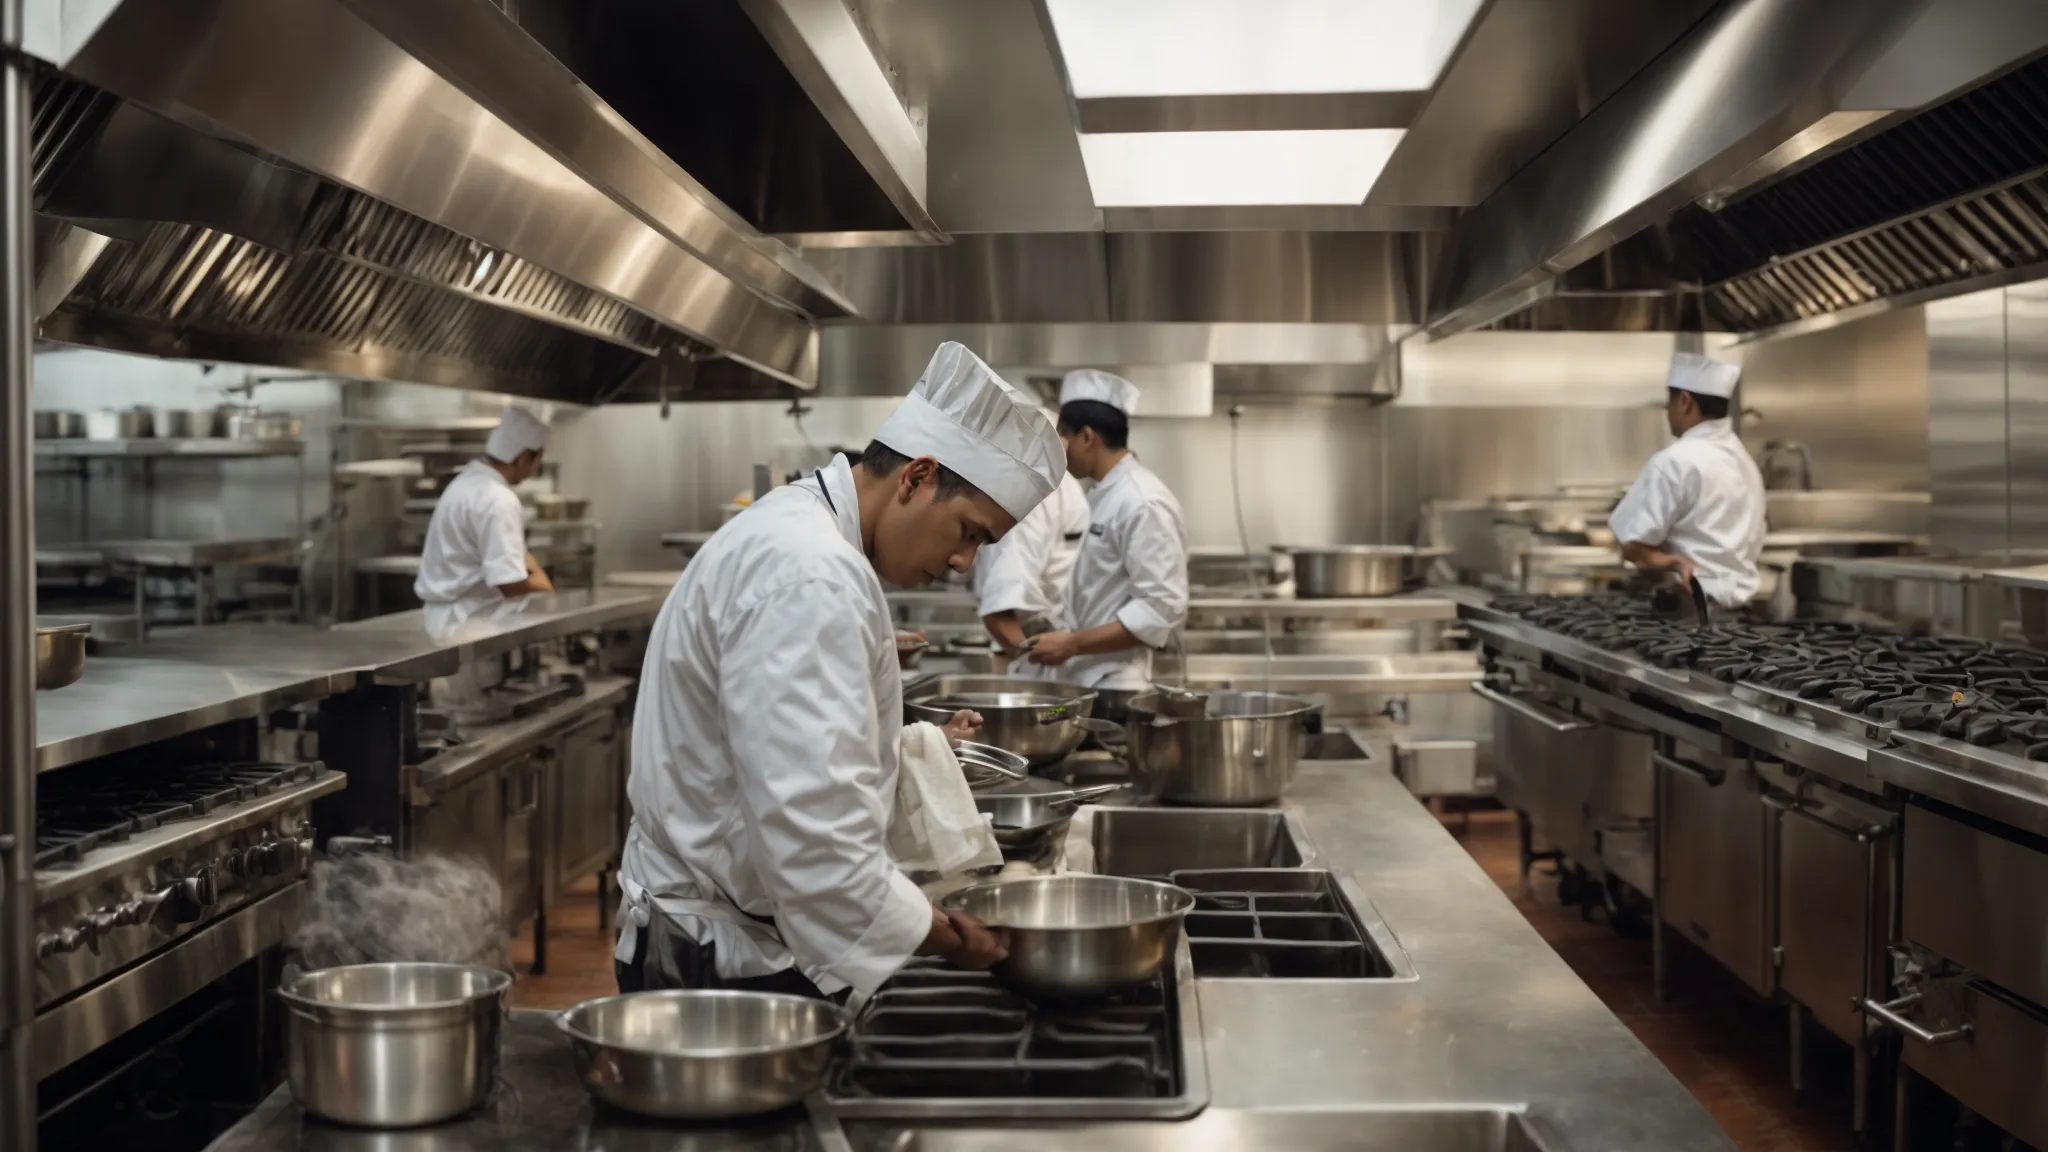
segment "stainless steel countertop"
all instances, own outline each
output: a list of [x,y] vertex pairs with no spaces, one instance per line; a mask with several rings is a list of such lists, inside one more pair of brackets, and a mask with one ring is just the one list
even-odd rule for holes
[[607,707],[617,707],[635,687],[635,679],[624,676],[595,676],[587,679],[583,695],[566,698],[537,712],[502,723],[461,728],[467,742],[437,754],[415,767],[420,786],[430,792],[441,792],[458,785],[492,763],[544,740],[584,713]]
[[223,625],[155,639],[134,648],[135,654],[92,657],[78,683],[37,695],[38,772],[348,690],[368,678],[421,681],[450,674],[468,661],[581,631],[653,618],[663,595],[647,589],[603,588],[532,596],[486,620],[471,619],[454,636],[431,637],[421,610],[404,612],[329,629],[298,625]]
[[[1416,978],[1392,981],[1198,981],[1211,1106],[1189,1122],[1092,1123],[1055,1129],[1015,1122],[922,1129],[916,1143],[901,1142],[902,1125],[847,1123],[847,1135],[856,1148],[1044,1149],[1054,1147],[1124,1150],[1219,1148],[1349,1149],[1363,1146],[1450,1150],[1520,1147],[1558,1152],[1726,1152],[1734,1146],[1678,1082],[1541,939],[1437,820],[1384,769],[1362,762],[1317,762],[1305,766],[1283,806],[1301,823],[1319,866],[1350,875],[1406,950]],[[540,1014],[521,1012],[508,1030],[501,1090],[478,1116],[408,1137],[451,1148],[677,1148],[678,1131],[595,1109],[576,1087],[565,1047]],[[260,1109],[217,1140],[208,1152],[270,1152],[331,1147],[344,1133],[305,1119],[282,1087]],[[691,1147],[802,1149],[820,1146],[800,1113],[757,1122],[687,1128]],[[1525,1127],[1533,1144],[1487,1136]]]

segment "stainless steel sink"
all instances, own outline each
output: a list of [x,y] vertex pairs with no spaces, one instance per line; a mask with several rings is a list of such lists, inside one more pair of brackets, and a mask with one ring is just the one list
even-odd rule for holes
[[1162,876],[1175,871],[1198,869],[1289,868],[1301,867],[1310,856],[1294,824],[1280,811],[1242,809],[1095,808],[1082,810],[1092,825],[1088,842],[1093,850],[1093,871],[1122,876]]
[[1369,749],[1357,741],[1348,731],[1341,729],[1326,729],[1308,737],[1303,752],[1302,759],[1316,761],[1347,760],[1373,760]]
[[1085,1148],[1107,1152],[1175,1152],[1195,1148],[1322,1150],[1353,1152],[1569,1152],[1568,1147],[1547,1131],[1549,1125],[1508,1110],[1241,1110],[1212,1108],[1192,1120],[1179,1123],[1109,1123],[1062,1129],[1024,1127],[921,1129],[885,1134],[874,1146],[894,1152],[1044,1152],[1048,1148]]

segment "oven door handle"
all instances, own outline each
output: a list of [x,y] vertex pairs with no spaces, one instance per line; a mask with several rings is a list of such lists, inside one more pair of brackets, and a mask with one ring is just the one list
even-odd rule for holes
[[1495,690],[1476,680],[1469,684],[1473,694],[1509,710],[1541,726],[1554,733],[1565,734],[1588,730],[1596,726],[1591,722],[1582,720],[1562,721],[1553,718],[1535,705],[1506,693]]
[[1931,1031],[1901,1014],[1904,1009],[1910,1008],[1922,1001],[1922,993],[1914,992],[1883,1004],[1868,998],[1859,998],[1853,1004],[1859,1011],[1893,1028],[1909,1038],[1930,1046],[1937,1046],[1969,1039],[1974,1034],[1974,1025],[1966,1021],[1953,1028],[1938,1032]]
[[1714,768],[1655,750],[1651,754],[1652,762],[1658,767],[1693,779],[1709,787],[1718,787],[1726,781],[1726,769]]

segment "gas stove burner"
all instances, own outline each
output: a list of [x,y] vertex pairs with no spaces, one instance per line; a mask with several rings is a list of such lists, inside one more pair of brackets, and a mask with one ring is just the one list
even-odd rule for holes
[[68,773],[45,782],[38,795],[35,843],[35,868],[42,869],[75,863],[92,850],[174,822],[206,815],[226,804],[257,798],[314,778],[322,767],[316,762],[292,764],[240,763],[195,766],[167,775]]
[[1073,1005],[1033,1005],[984,974],[959,971],[929,960],[913,961],[879,989],[850,1029],[850,1057],[834,1066],[831,1094],[839,1099],[898,1100],[935,1099],[1166,1098],[1180,1091],[1180,1071],[1173,1051],[1176,1020],[1165,978],[1106,999]]
[[1698,671],[1725,683],[1747,682],[1889,725],[2048,760],[2048,652],[1968,638],[1906,635],[1839,622],[1799,622],[1783,624],[1720,623],[1703,628],[1656,613],[1641,597],[1612,594],[1577,598],[1526,596],[1500,598],[1495,605],[1537,626],[1668,669]]

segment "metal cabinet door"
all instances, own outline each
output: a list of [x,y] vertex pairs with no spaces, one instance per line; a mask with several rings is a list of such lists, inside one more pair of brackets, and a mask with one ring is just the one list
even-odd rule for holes
[[1596,725],[1522,694],[1475,685],[1473,691],[1494,703],[1495,795],[1505,805],[1527,815],[1536,838],[1581,864],[1590,863],[1592,854],[1588,801],[1602,739]]
[[1773,990],[1766,895],[1767,861],[1767,822],[1760,781],[1744,761],[1708,754],[1680,745],[1678,755],[1654,754],[1659,773],[1659,916],[1665,923],[1678,930],[1756,990],[1769,995]]
[[501,771],[500,813],[505,837],[500,875],[507,918],[513,923],[534,917],[541,909],[545,864],[543,800],[548,765],[552,757],[551,749],[537,749],[507,764]]
[[414,855],[433,854],[474,859],[500,874],[503,868],[504,828],[500,798],[499,769],[494,766],[444,792],[434,794],[429,804],[411,809],[408,851]]
[[1893,841],[1883,819],[1860,813],[1829,797],[1811,796],[1784,803],[1777,820],[1778,983],[1785,993],[1809,1009],[1815,1019],[1844,1042],[1860,1044],[1866,1026],[1852,1003],[1884,990],[1890,880],[1889,857]]
[[605,866],[621,847],[619,810],[622,802],[624,767],[617,715],[608,709],[585,719],[565,733],[560,742],[551,808],[552,836],[550,893]]

